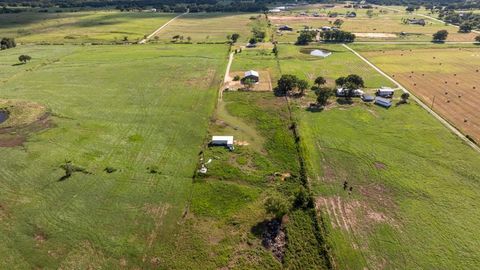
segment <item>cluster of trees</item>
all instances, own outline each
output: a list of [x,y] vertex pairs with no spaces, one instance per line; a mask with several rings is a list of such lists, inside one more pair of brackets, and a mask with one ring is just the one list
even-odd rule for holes
[[337,30],[327,30],[329,31],[324,31],[320,33],[320,37],[324,40],[326,41],[341,42],[352,42],[354,41],[356,37],[353,33],[345,31]]
[[297,76],[288,74],[285,74],[281,76],[282,77],[278,80],[277,85],[278,85],[276,90],[277,94],[282,95],[295,95],[302,96],[304,95],[306,90],[309,88],[309,84],[306,80],[300,79]]
[[441,30],[437,31],[437,32],[433,34],[433,41],[438,42],[442,42],[446,40],[448,36],[448,34],[449,34],[447,30]]
[[3,50],[12,48],[16,47],[16,43],[14,39],[15,38],[7,38],[5,37],[0,40],[0,50]]
[[313,30],[302,30],[297,38],[296,45],[306,45],[314,40],[317,34],[317,32]]
[[460,14],[452,10],[447,10],[443,11],[439,11],[439,18],[447,22],[453,24],[461,26],[459,31],[462,32],[467,33],[474,29],[480,29],[480,14],[466,13],[464,13]]
[[20,55],[18,59],[19,61],[25,64],[26,63],[32,59],[29,55]]
[[[47,8],[57,7],[64,8],[96,8],[115,7],[120,10],[126,11],[133,10],[139,10],[147,8],[155,8],[159,11],[168,12],[184,12],[188,9],[192,12],[260,12],[268,10],[267,6],[268,0],[247,1],[234,1],[212,0],[111,0],[107,1],[103,0],[24,0],[20,1],[16,0],[0,0],[0,5],[12,7],[21,6]],[[23,9],[10,9],[9,12],[21,12]]]

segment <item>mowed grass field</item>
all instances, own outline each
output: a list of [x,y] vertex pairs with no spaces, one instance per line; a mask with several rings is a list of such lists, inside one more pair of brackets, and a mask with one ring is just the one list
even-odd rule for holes
[[177,14],[138,12],[100,11],[84,11],[80,12],[47,13],[29,12],[25,12],[14,14],[2,14],[0,17],[0,37],[14,37],[18,43],[110,43],[117,41],[120,42],[126,37],[132,42],[143,39],[144,35],[149,35],[176,15]]
[[[393,7],[399,11],[389,9],[388,7],[372,9],[374,15],[370,17],[366,14],[367,10],[363,9],[350,9],[339,6],[327,9],[316,6],[309,6],[302,10],[276,14],[272,14],[269,18],[274,26],[284,25],[288,25],[294,28],[293,32],[283,32],[281,35],[277,34],[276,39],[280,41],[296,41],[297,31],[301,30],[306,26],[317,28],[324,26],[331,26],[336,19],[341,19],[345,22],[341,27],[342,30],[352,32],[357,35],[357,41],[430,41],[434,32],[445,29],[450,33],[447,41],[469,41],[473,42],[476,35],[472,33],[463,34],[458,32],[458,28],[430,19],[416,15],[407,13],[404,8]],[[401,20],[409,18],[425,19],[427,24],[425,26],[404,24]],[[346,18],[345,15],[349,12],[357,12],[357,18]],[[335,12],[342,14],[335,18],[329,18],[326,14]],[[307,11],[310,16],[298,16],[302,11]],[[312,14],[316,12],[324,16],[321,17],[313,17]],[[400,35],[403,31],[407,35]]]
[[[480,224],[477,218],[479,196],[476,191],[480,184],[480,156],[465,144],[419,106],[413,102],[407,105],[394,106],[388,110],[378,106],[355,101],[353,105],[341,105],[333,99],[325,111],[313,113],[306,110],[303,99],[292,99],[295,108],[294,112],[300,132],[311,185],[316,198],[317,212],[323,217],[328,228],[327,237],[335,265],[342,269],[416,269],[470,269],[479,264],[480,258],[476,252],[480,247],[476,229]],[[353,57],[340,57],[331,47],[332,56],[323,60],[303,61],[301,66],[291,57],[286,57],[285,52],[299,50],[299,47],[280,46],[280,68],[284,74],[291,73],[306,77],[305,70],[328,70],[330,65],[323,66],[320,61],[335,61],[329,79],[352,72],[364,76],[367,86],[377,87],[386,83],[370,68],[354,70]],[[311,102],[314,96],[308,94],[306,99]],[[343,182],[347,180],[347,190],[343,189]]]
[[251,35],[252,26],[257,22],[250,17],[256,18],[259,14],[241,13],[192,13],[182,16],[173,22],[157,34],[159,41],[164,42],[170,42],[173,36],[179,35],[184,37],[184,42],[189,36],[192,42],[196,43],[201,42],[227,42],[227,36],[236,33],[240,34],[239,42],[247,42]]
[[456,48],[452,47],[433,46],[426,48],[415,46],[391,46],[387,47],[355,46],[361,53],[384,71],[393,77],[405,87],[411,91],[463,132],[471,137],[476,141],[480,143],[480,114],[478,108],[480,104],[480,48],[475,46],[463,47]]
[[[37,133],[32,133],[23,146],[0,148],[0,252],[2,256],[0,267],[6,269],[14,266],[19,269],[40,268],[84,269],[153,268],[195,268],[205,251],[197,247],[207,239],[207,234],[191,233],[189,222],[181,222],[185,212],[201,192],[193,189],[192,178],[207,130],[209,119],[213,112],[217,92],[226,63],[227,47],[222,45],[196,46],[182,45],[142,46],[44,46],[22,46],[2,52],[2,98],[27,100],[48,106],[53,127]],[[89,173],[76,172],[65,181],[58,181],[66,172],[59,167],[68,160]],[[26,65],[15,66],[19,54],[30,54],[34,59]],[[191,240],[186,248],[191,256],[179,257],[184,240],[179,235]],[[104,171],[107,166],[118,170],[110,174]]]
[[[322,76],[326,79],[329,86],[335,86],[335,79],[342,76],[347,76],[350,74],[357,74],[364,78],[366,88],[374,88],[382,86],[393,86],[391,82],[372,70],[373,69],[341,45],[335,44],[325,44],[321,45],[303,46],[279,45],[279,57],[280,67],[283,74],[294,74],[301,78],[309,81],[311,85],[317,76]],[[325,58],[310,55],[310,52],[315,49],[320,49],[327,50],[333,54]]]

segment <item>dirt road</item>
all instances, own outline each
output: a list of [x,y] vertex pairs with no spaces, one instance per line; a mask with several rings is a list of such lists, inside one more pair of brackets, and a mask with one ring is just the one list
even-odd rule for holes
[[144,44],[149,40],[152,38],[159,32],[164,28],[170,24],[172,22],[178,18],[189,13],[188,11],[186,12],[181,14],[175,17],[167,22],[163,25],[157,29],[152,33],[144,39],[143,38],[140,42],[139,40],[139,44]]

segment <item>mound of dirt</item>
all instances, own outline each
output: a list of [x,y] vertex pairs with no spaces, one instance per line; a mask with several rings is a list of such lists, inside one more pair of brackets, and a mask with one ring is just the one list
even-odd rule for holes
[[13,147],[22,145],[26,140],[29,134],[40,131],[53,126],[53,125],[49,118],[50,115],[47,111],[46,107],[37,103],[18,100],[10,100],[0,99],[0,110],[7,112],[8,116],[0,125],[0,147]]

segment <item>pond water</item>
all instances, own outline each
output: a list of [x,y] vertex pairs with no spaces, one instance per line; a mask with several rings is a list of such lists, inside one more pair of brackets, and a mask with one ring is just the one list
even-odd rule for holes
[[331,55],[332,53],[328,51],[324,50],[315,49],[310,52],[310,55],[314,56],[321,57],[325,58]]
[[4,110],[0,110],[0,124],[4,122],[8,119],[9,115],[9,112]]

